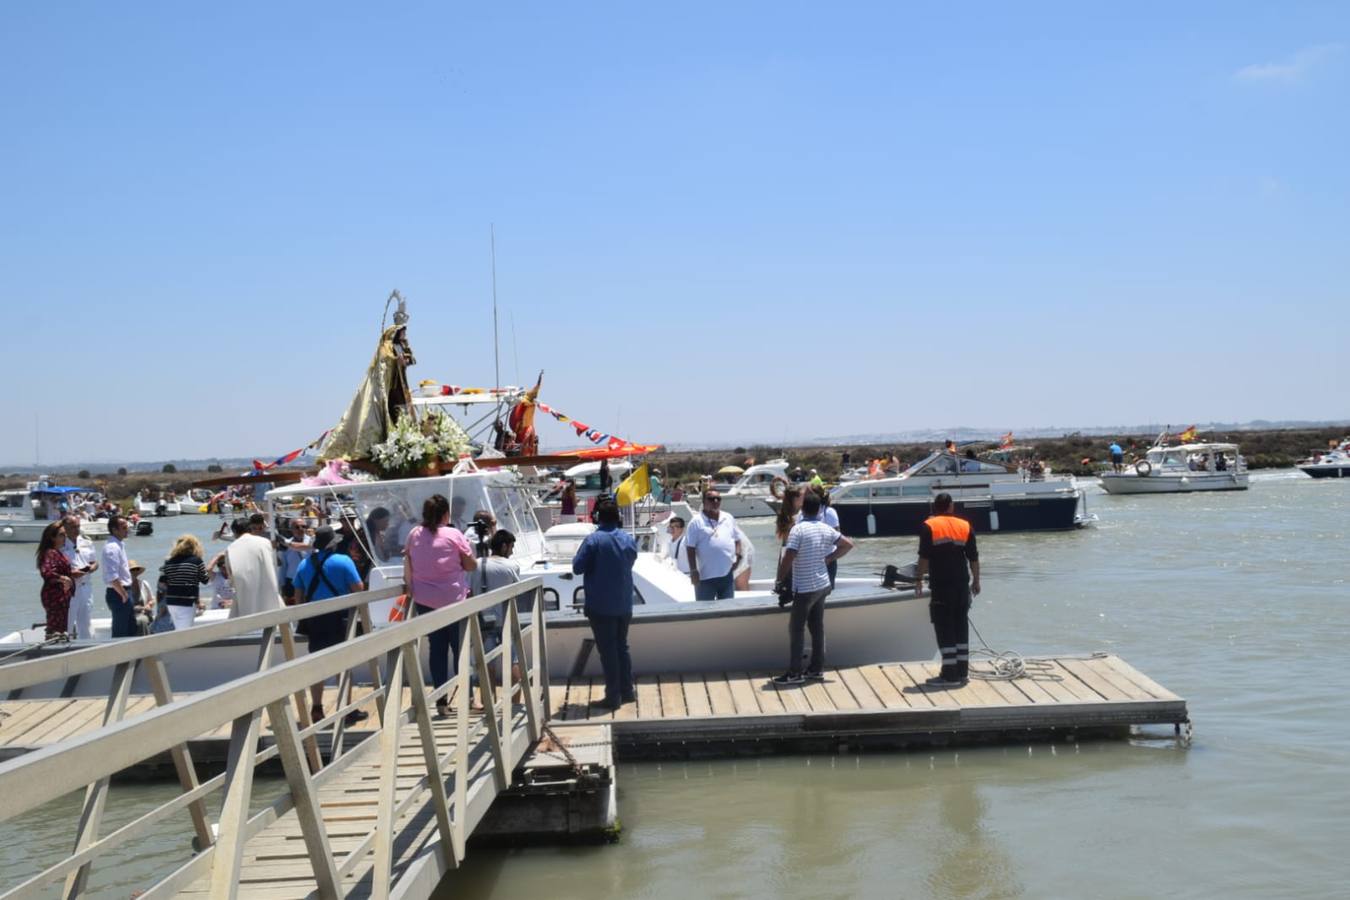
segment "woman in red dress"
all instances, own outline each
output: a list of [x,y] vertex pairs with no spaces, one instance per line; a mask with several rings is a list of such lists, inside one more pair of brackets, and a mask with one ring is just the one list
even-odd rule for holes
[[70,601],[74,591],[74,573],[62,550],[65,534],[59,521],[47,526],[42,535],[36,554],[37,567],[43,579],[40,597],[46,613],[46,638],[50,639],[57,634],[66,632],[67,628]]

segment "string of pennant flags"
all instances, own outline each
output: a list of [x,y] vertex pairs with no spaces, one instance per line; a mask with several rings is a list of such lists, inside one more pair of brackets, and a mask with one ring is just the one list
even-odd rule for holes
[[292,451],[268,463],[264,463],[260,460],[254,459],[252,464],[254,471],[265,471],[291,463],[309,450],[319,447],[331,432],[331,428],[326,430],[317,438],[305,446]]
[[560,423],[570,425],[579,437],[583,437],[598,445],[603,444],[611,448],[624,447],[627,442],[610,434],[602,432],[572,418],[542,402],[537,404],[539,410],[549,414]]

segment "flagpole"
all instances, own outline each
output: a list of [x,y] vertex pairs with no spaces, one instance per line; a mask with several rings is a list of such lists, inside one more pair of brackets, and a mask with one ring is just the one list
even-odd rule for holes
[[[494,386],[499,392],[501,387],[500,380],[499,345],[498,334],[498,314],[497,285],[495,259],[495,223],[490,223],[490,242],[493,312],[494,352]],[[500,417],[501,406],[500,393],[497,405],[498,417]]]

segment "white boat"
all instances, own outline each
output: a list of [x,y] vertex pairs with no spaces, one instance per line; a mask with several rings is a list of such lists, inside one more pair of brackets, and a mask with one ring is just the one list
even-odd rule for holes
[[139,492],[134,499],[134,510],[141,518],[175,516],[180,515],[182,511],[180,502],[176,499],[169,499],[162,493],[156,498],[150,498]]
[[[584,523],[561,524],[545,533],[534,518],[534,489],[506,471],[470,471],[452,475],[332,486],[278,488],[268,493],[269,506],[280,507],[307,496],[340,502],[372,526],[363,540],[375,565],[368,579],[372,590],[401,582],[403,568],[400,550],[427,496],[466,497],[466,508],[491,510],[499,525],[516,534],[515,556],[523,577],[539,576],[545,581],[544,602],[549,621],[550,674],[554,677],[601,674],[589,626],[580,608],[585,596],[581,579],[571,573],[570,562],[579,544],[594,527]],[[637,602],[629,636],[636,674],[706,671],[780,671],[787,668],[787,613],[780,609],[770,581],[752,582],[752,589],[729,601],[697,602],[689,579],[661,554],[663,529],[643,528],[634,532],[642,549],[633,571]],[[882,588],[879,578],[840,577],[826,604],[829,666],[853,666],[878,661],[930,660],[937,651],[925,601],[916,599],[911,588]],[[194,648],[192,662],[181,661],[174,676],[175,689],[198,690],[250,671],[257,665],[257,641],[237,639],[225,647]],[[41,628],[15,632],[0,639],[0,646],[41,642]],[[371,604],[376,628],[388,624],[393,599]],[[108,639],[110,621],[94,621],[94,640]],[[198,622],[212,621],[227,614],[213,609],[199,616]]]
[[101,540],[107,537],[106,522],[99,520],[90,520],[80,513],[85,496],[93,493],[87,488],[52,485],[45,478],[28,483],[25,488],[0,491],[0,543],[38,543],[46,526],[61,518],[63,511],[74,512],[82,518],[82,533],[94,540]]
[[212,494],[210,490],[199,488],[194,488],[187,491],[177,502],[181,514],[203,514],[207,513]]
[[[788,462],[783,459],[774,459],[765,463],[752,465],[742,473],[736,481],[727,486],[716,485],[722,499],[721,510],[737,518],[771,516],[775,514],[773,489],[774,481],[787,485]],[[697,510],[701,505],[701,496],[694,495],[689,504]]]
[[[540,499],[535,507],[536,517],[541,528],[546,529],[554,525],[586,518],[595,499],[602,493],[601,480],[601,461],[588,461],[572,466],[562,472],[563,481],[535,486]],[[612,493],[633,470],[632,463],[625,459],[609,460],[610,483],[607,489]],[[575,515],[566,519],[562,515],[560,497],[566,481],[571,481],[575,487],[577,502]]]
[[1235,443],[1193,442],[1169,446],[1157,444],[1146,451],[1145,457],[1125,467],[1123,472],[1104,472],[1100,479],[1102,488],[1110,494],[1133,494],[1182,493],[1202,491],[1246,490],[1249,485],[1246,463]]
[[957,515],[969,520],[977,532],[995,532],[1072,529],[1090,522],[1084,491],[1073,478],[1035,475],[991,454],[977,460],[945,450],[935,451],[896,476],[866,479],[837,486],[831,493],[831,504],[839,515],[841,529],[845,535],[865,537],[917,535],[922,522],[931,514],[932,499],[940,492],[952,495]]
[[1312,478],[1350,478],[1350,436],[1327,451],[1315,451],[1307,458],[1298,462],[1297,467]]

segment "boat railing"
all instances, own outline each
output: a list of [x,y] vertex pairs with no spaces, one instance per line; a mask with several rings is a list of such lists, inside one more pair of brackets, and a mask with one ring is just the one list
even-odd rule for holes
[[[542,580],[534,577],[358,637],[353,626],[346,642],[273,666],[267,648],[276,631],[300,619],[301,607],[237,619],[265,624],[257,672],[215,688],[174,700],[155,660],[171,645],[157,636],[63,655],[80,667],[91,661],[120,660],[100,728],[0,764],[0,822],[8,822],[74,791],[85,791],[70,856],[8,889],[3,898],[48,896],[52,883],[64,881],[63,897],[85,894],[94,862],[158,829],[166,818],[188,810],[195,831],[194,854],[142,896],[163,898],[208,878],[212,897],[236,897],[246,841],[294,810],[320,896],[340,896],[343,881],[374,855],[373,885],[377,896],[397,889],[392,870],[394,824],[413,807],[421,790],[429,791],[446,869],[460,864],[479,793],[469,793],[469,782],[489,776],[498,791],[510,786],[519,740],[538,741],[550,716],[545,616],[533,616],[523,625],[517,601],[528,596],[541,609]],[[183,791],[106,835],[99,834],[113,775],[166,753],[173,757]],[[380,763],[376,811],[368,825],[342,821],[342,856],[333,849],[318,794],[356,760],[378,751]],[[336,676],[341,687],[351,671],[364,666],[376,674],[374,690],[315,723],[306,725],[291,704],[312,687]],[[463,622],[458,669],[445,684],[431,688],[424,683],[418,645],[427,634]],[[227,726],[231,731],[226,772],[200,782],[188,751],[189,741]],[[250,806],[255,769],[279,757],[287,789],[256,812]],[[134,665],[150,661],[158,708],[125,719]],[[350,712],[373,702],[380,727],[344,752],[342,726]],[[7,684],[29,684],[51,676],[53,659],[17,663],[0,671]],[[431,708],[454,697],[454,738],[448,752],[437,743]],[[478,615],[501,604],[506,608],[500,645],[486,651]],[[386,589],[311,604],[319,614],[358,607],[391,593]],[[315,737],[331,727],[333,734],[326,763],[312,751]],[[219,819],[208,819],[206,799],[221,793]],[[264,711],[274,740],[260,749]],[[482,710],[471,710],[471,666]],[[399,772],[400,761],[411,754],[419,761]],[[409,724],[417,736],[414,747],[406,739]],[[407,780],[416,775],[418,784],[409,792]]]

